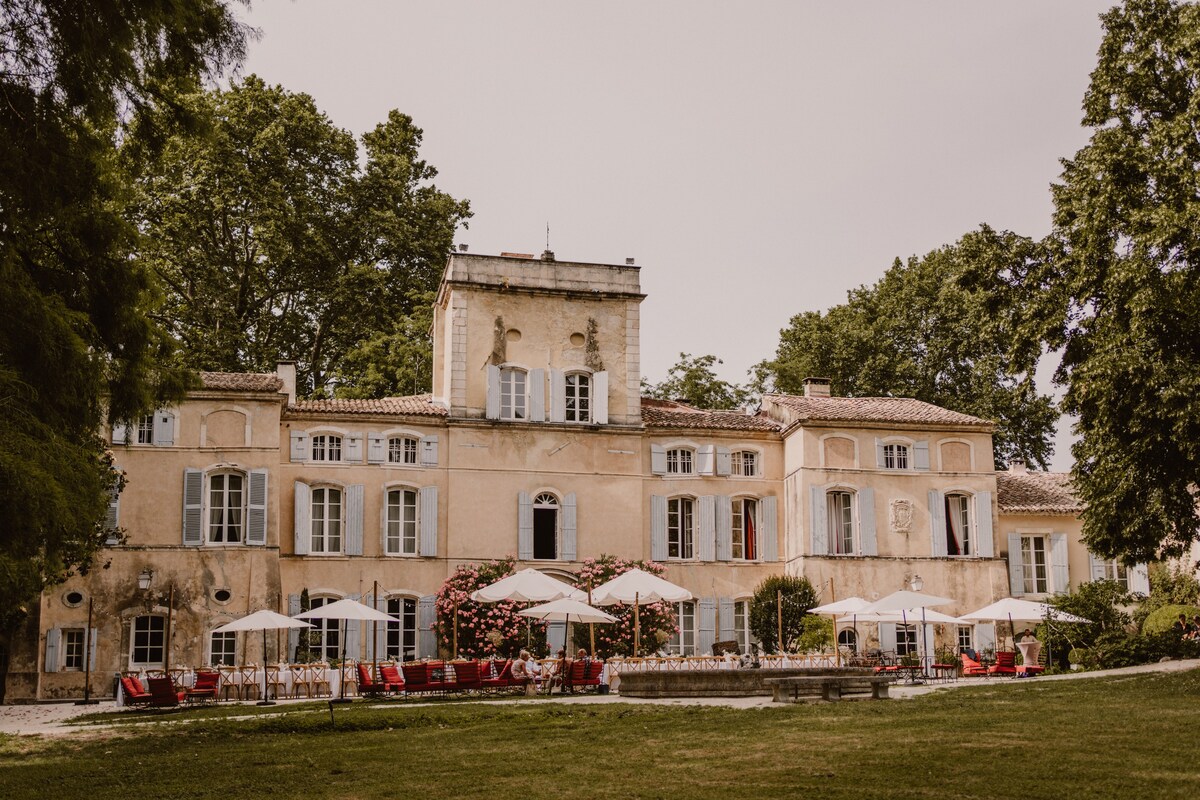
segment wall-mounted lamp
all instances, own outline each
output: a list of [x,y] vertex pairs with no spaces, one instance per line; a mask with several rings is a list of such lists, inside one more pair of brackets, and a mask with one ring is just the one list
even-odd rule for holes
[[147,568],[141,571],[137,578],[138,588],[142,591],[148,590],[152,582],[154,573],[151,569]]
[[919,575],[914,574],[911,580],[910,584],[912,591],[917,592],[922,591],[924,583],[922,579]]

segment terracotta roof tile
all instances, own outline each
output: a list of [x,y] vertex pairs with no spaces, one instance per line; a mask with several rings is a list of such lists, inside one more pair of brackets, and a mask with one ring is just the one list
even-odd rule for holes
[[345,415],[413,415],[445,417],[447,413],[446,409],[433,403],[429,394],[422,395],[365,399],[337,399],[303,400],[288,406],[287,411],[291,413],[311,413]]
[[202,388],[207,390],[226,391],[278,392],[283,388],[283,383],[275,373],[241,373],[219,372],[200,372]]
[[1016,473],[1012,472],[997,472],[997,500],[1001,513],[1023,514],[1077,515],[1083,511],[1083,506],[1071,489],[1069,473],[1043,472]]
[[650,398],[642,398],[642,418],[645,426],[655,428],[696,428],[743,431],[779,431],[782,426],[777,422],[761,414],[749,415],[736,411],[716,411],[697,409],[681,403]]
[[787,411],[795,422],[861,422],[935,424],[987,427],[992,427],[992,422],[910,398],[872,397],[814,397],[780,394],[768,394],[764,396],[764,405],[776,404]]

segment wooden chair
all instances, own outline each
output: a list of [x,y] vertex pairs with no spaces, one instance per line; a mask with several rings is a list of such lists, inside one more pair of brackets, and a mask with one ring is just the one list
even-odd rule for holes
[[266,672],[266,682],[267,694],[276,698],[287,695],[287,670],[286,666],[280,665],[266,665],[264,668]]
[[340,691],[342,695],[347,696],[351,695],[351,686],[355,695],[361,694],[358,676],[357,665],[349,661],[344,661],[339,668],[340,674],[341,687],[346,687]]
[[241,695],[240,676],[236,667],[232,666],[222,665],[216,668],[220,676],[220,683],[219,692],[224,694],[225,699],[229,700],[231,694],[241,700]]
[[290,675],[291,689],[290,696],[294,698],[300,696],[300,693],[303,689],[305,697],[313,697],[313,690],[310,681],[310,675],[309,666],[305,664],[293,664],[288,666]]
[[239,694],[240,699],[250,699],[252,693],[255,699],[261,699],[261,685],[257,675],[258,669],[256,665],[250,664],[241,666],[237,669]]
[[328,677],[329,664],[324,662],[319,662],[308,666],[308,681],[314,696],[332,696],[332,691],[330,681]]

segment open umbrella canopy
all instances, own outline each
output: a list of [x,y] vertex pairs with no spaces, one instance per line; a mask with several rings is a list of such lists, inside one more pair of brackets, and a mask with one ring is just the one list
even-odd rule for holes
[[692,599],[692,594],[687,590],[661,578],[638,568],[634,568],[592,589],[592,602],[596,605],[612,605],[617,603],[646,605],[662,601],[678,602]]
[[810,609],[811,613],[830,616],[853,615],[861,611],[865,606],[869,605],[869,601],[859,597],[849,597],[841,600]]
[[909,624],[916,624],[920,622],[946,624],[962,624],[964,620],[930,609],[913,608],[882,612],[862,612],[855,615],[858,622],[883,622]]
[[863,612],[870,612],[907,611],[950,604],[955,602],[951,599],[902,589],[869,604],[862,609]]
[[572,621],[586,623],[609,623],[617,621],[617,618],[582,602],[568,598],[562,598],[517,612],[520,615],[539,620],[564,621]]
[[1090,623],[1089,620],[1056,609],[1049,605],[1010,597],[998,601],[975,611],[962,615],[962,620],[1029,622],[1039,622],[1047,618],[1054,621],[1076,623]]
[[264,609],[253,613],[216,628],[213,632],[227,632],[250,631],[314,627],[309,623],[289,617],[273,611]]
[[470,596],[472,600],[479,602],[515,601],[522,602],[547,602],[566,597],[581,601],[587,600],[587,593],[577,589],[564,582],[532,568],[526,568],[479,589]]
[[358,601],[347,598],[336,602],[320,606],[309,611],[295,615],[294,619],[323,619],[358,620],[388,622],[399,622],[398,618],[386,614],[370,607]]

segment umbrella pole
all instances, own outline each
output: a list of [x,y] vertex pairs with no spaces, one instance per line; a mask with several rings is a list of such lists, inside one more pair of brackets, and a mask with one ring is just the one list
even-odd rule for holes
[[640,636],[639,593],[635,592],[634,614],[635,618],[635,624],[633,650],[633,657],[638,658],[638,647]]
[[[596,657],[594,630],[594,623],[589,623],[589,640],[590,648],[589,652],[592,657]],[[589,582],[588,593],[588,605],[592,605],[591,586]]]
[[330,701],[331,711],[332,716],[332,707],[333,703],[348,703],[351,701],[345,697],[345,685],[346,683],[344,669],[346,661],[346,633],[348,625],[348,620],[342,620],[341,642],[342,652],[341,662],[338,667],[339,671],[339,697]]
[[256,704],[260,706],[274,705],[276,703],[268,698],[267,665],[267,630],[264,626],[263,631],[263,686],[260,701]]
[[[371,643],[372,663],[372,676],[377,682],[380,678],[378,668],[378,654],[377,650],[378,640],[378,620],[372,620],[372,639]],[[372,598],[376,610],[379,610],[378,585],[378,581],[374,581]]]

